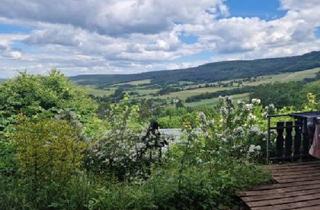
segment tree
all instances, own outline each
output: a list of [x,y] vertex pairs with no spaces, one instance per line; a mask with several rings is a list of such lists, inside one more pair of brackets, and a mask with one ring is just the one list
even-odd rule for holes
[[42,76],[30,75],[26,73],[20,73],[20,75],[13,79],[6,81],[0,85],[0,134],[1,136],[1,131],[10,130],[17,120],[17,115],[22,114],[29,118],[52,117],[60,111],[65,110],[74,111],[80,119],[82,123],[86,123],[91,116],[94,115],[97,108],[97,104],[87,96],[86,92],[73,84],[62,74],[58,71],[54,70],[47,76]]

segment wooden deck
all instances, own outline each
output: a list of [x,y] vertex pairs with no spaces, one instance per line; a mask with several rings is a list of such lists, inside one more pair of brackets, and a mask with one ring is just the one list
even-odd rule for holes
[[267,185],[260,186],[248,191],[240,193],[240,197],[244,203],[247,209],[258,210],[280,210],[289,209],[312,210],[320,210],[320,161],[310,161],[312,162],[295,163],[276,165],[271,165],[266,167],[271,171],[275,183]]

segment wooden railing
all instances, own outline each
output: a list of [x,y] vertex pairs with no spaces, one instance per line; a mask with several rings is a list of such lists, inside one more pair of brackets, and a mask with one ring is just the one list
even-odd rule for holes
[[[268,129],[267,152],[267,162],[271,161],[273,162],[305,160],[309,160],[313,158],[308,154],[312,141],[314,132],[314,128],[308,127],[306,120],[297,118],[292,118],[292,121],[278,121],[275,127],[271,127],[271,118],[280,117],[291,117],[290,115],[273,115],[268,117]],[[276,138],[272,138],[272,131],[275,131]]]

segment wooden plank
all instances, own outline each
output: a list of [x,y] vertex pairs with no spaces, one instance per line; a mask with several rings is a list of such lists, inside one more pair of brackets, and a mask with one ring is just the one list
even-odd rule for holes
[[293,151],[292,147],[293,143],[292,136],[293,122],[286,122],[286,127],[285,132],[286,130],[285,143],[285,157],[290,159],[291,157],[292,159],[292,149]]
[[264,185],[256,187],[249,191],[256,191],[272,189],[277,189],[290,187],[294,186],[298,186],[313,185],[317,184],[318,185],[320,184],[320,180],[314,180],[310,181],[303,182],[289,183],[282,183],[284,184],[279,183],[270,185]]
[[301,121],[297,120],[296,122],[295,120],[295,126],[294,131],[295,129],[294,144],[294,156],[295,156],[299,157],[301,154],[301,148],[302,134],[301,136],[302,130],[302,125]]
[[299,187],[294,186],[285,188],[273,189],[257,191],[251,191],[241,192],[237,194],[242,197],[245,197],[262,196],[268,196],[272,194],[282,194],[288,192],[305,190],[320,189],[320,184],[318,185],[311,185],[297,186]]
[[273,171],[277,172],[275,171],[289,171],[301,169],[308,168],[316,168],[320,166],[320,163],[316,162],[318,163],[313,163],[300,165],[284,166],[281,167],[281,166],[271,168],[267,168],[267,170]]
[[318,193],[313,193],[315,194],[301,195],[293,197],[281,198],[280,198],[268,200],[258,201],[251,202],[247,202],[247,205],[252,208],[257,207],[272,206],[284,204],[288,204],[302,202],[313,200],[320,199],[320,194]]
[[284,176],[297,175],[307,173],[315,173],[320,172],[320,169],[316,168],[312,168],[314,169],[303,169],[296,171],[287,172],[283,173],[277,172],[273,172],[272,175],[276,177],[277,176]]
[[274,205],[270,206],[256,207],[250,208],[253,210],[288,210],[300,208],[304,208],[311,207],[318,206],[318,209],[320,209],[320,201],[319,199],[316,199],[312,200],[306,200],[298,202],[285,204]]
[[246,202],[262,201],[274,199],[280,199],[284,198],[295,197],[301,195],[308,195],[318,193],[320,193],[320,189],[319,186],[313,189],[302,190],[298,191],[280,192],[271,193],[267,195],[255,195],[246,197],[242,197],[242,200]]
[[277,127],[276,132],[277,130],[276,145],[276,151],[277,157],[282,158],[283,158],[284,148],[284,135],[283,137],[284,129],[284,122],[277,122]]
[[319,210],[320,208],[320,206],[318,205],[314,205],[316,206],[311,206],[299,208],[296,208],[296,210]]
[[303,182],[307,181],[320,180],[320,176],[304,176],[306,177],[294,178],[278,178],[275,180],[279,182],[278,183],[282,184],[283,183],[290,183]]
[[320,164],[319,166],[315,166],[303,168],[298,168],[289,170],[285,170],[281,171],[282,170],[277,171],[279,170],[276,171],[274,170],[270,172],[274,175],[281,175],[293,173],[302,173],[306,171],[320,171]]
[[298,173],[293,174],[277,175],[273,175],[273,178],[277,180],[278,182],[278,179],[290,179],[295,178],[297,179],[305,177],[314,177],[319,176],[320,178],[320,170],[318,171],[313,171]]
[[[278,183],[259,186],[245,192],[239,193],[240,198],[245,202],[247,206],[254,210],[265,210],[300,209],[305,210],[309,209],[311,210],[316,209],[320,210],[320,161],[309,161],[311,162],[291,163],[283,165],[274,165],[265,167],[272,173],[273,179],[277,181]],[[287,156],[289,150],[287,150]]]
[[311,165],[298,167],[294,167],[285,169],[275,169],[269,170],[271,173],[276,174],[283,174],[293,172],[307,170],[320,170],[320,164],[316,165]]
[[263,166],[268,169],[273,169],[273,168],[277,169],[290,168],[299,166],[310,165],[315,165],[320,164],[320,161],[318,160],[313,160],[315,161],[310,161],[295,163],[278,164],[269,165]]

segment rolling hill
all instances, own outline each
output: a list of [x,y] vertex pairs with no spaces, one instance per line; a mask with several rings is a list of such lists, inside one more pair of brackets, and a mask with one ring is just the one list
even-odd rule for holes
[[101,75],[97,74],[93,75],[82,75],[71,77],[71,80],[82,85],[92,85],[100,87],[105,87],[114,84],[135,81],[146,80],[150,80],[152,84],[173,84],[179,81],[188,81],[197,83],[210,82],[214,82],[224,80],[237,79],[289,72],[294,72],[320,67],[320,51],[317,51],[298,56],[251,60],[245,60],[227,61],[211,63],[192,68],[185,69],[157,71],[133,74],[118,74],[106,75],[108,74]]

